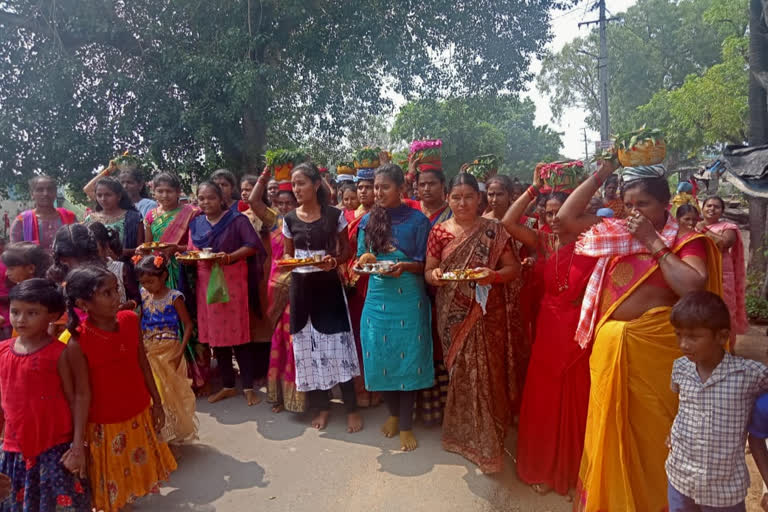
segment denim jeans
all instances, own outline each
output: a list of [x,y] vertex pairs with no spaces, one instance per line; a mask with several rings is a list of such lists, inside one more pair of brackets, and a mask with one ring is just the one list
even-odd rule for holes
[[745,512],[745,502],[743,501],[735,505],[724,507],[715,507],[703,505],[697,505],[692,498],[687,497],[678,491],[670,484],[668,484],[668,496],[669,512]]

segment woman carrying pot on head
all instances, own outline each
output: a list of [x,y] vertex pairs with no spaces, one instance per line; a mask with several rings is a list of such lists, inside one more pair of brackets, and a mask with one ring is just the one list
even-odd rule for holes
[[[516,454],[518,476],[538,493],[544,494],[553,490],[565,496],[576,487],[583,445],[590,385],[589,352],[573,340],[579,319],[581,299],[596,261],[593,257],[575,255],[574,251],[580,231],[566,230],[556,217],[567,197],[565,192],[539,193],[543,183],[535,170],[532,185],[512,204],[502,222],[508,232],[524,244],[529,254],[537,256],[531,277],[533,283],[541,283],[541,290],[529,288],[529,303],[534,302],[534,340],[522,395]],[[520,223],[524,212],[542,197],[544,198],[543,227],[537,230]]]
[[[668,210],[671,196],[663,165],[624,168],[622,197],[628,214],[627,219],[606,218],[586,231],[577,244],[575,254],[598,258],[583,300],[576,340],[585,348],[592,345],[590,361],[591,386],[584,449],[579,476],[579,497],[576,508],[580,511],[626,510],[661,511],[667,508],[666,441],[676,412],[678,398],[669,385],[673,361],[682,355],[670,319],[670,310],[681,296],[691,291],[706,289],[720,294],[721,285],[720,257],[714,243],[706,237],[681,227]],[[594,223],[594,219],[584,212],[590,199],[615,169],[611,163],[602,161],[599,169],[570,195],[555,218],[569,231],[581,231]]]

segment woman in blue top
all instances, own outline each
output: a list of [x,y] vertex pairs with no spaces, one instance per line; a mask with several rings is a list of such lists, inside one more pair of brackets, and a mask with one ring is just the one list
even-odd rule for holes
[[365,253],[373,253],[378,261],[395,261],[392,269],[387,275],[371,275],[361,321],[361,338],[366,390],[382,392],[391,414],[381,430],[385,436],[392,437],[399,432],[402,450],[409,451],[418,447],[412,431],[412,413],[416,391],[433,386],[434,377],[430,303],[427,296],[423,277],[430,223],[424,214],[401,203],[405,184],[403,172],[397,165],[385,164],[375,171],[374,191],[376,205],[360,222],[358,240],[358,258]]

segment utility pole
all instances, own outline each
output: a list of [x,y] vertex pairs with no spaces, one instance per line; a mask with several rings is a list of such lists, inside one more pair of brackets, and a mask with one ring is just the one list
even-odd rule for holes
[[585,165],[588,165],[589,159],[588,139],[587,135],[587,131],[586,127],[582,129],[584,133],[585,155]]
[[606,26],[607,28],[606,15],[605,0],[599,0],[599,21],[600,43],[598,66],[598,77],[600,88],[600,98],[601,108],[600,129],[601,141],[609,140],[610,136],[610,125],[608,105],[608,56]]
[[600,98],[600,131],[601,141],[608,141],[610,138],[610,125],[608,105],[608,84],[609,80],[608,69],[607,23],[618,18],[606,18],[606,9],[605,0],[598,0],[596,5],[599,10],[599,19],[591,21],[579,23],[577,26],[599,24],[599,36],[600,40],[599,55],[595,56],[591,54],[588,55],[597,58],[598,64],[598,78]]

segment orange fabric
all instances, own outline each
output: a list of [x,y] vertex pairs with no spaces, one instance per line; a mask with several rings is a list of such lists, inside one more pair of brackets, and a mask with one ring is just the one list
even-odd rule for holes
[[[602,295],[592,354],[590,358],[591,387],[584,450],[579,475],[579,499],[573,508],[578,512],[662,512],[667,508],[666,495],[667,482],[664,464],[667,454],[665,442],[677,409],[677,395],[671,392],[669,384],[674,360],[682,356],[669,317],[671,307],[652,308],[633,321],[611,320],[612,312],[654,272],[658,265],[654,263],[642,273],[633,271],[631,266],[627,268],[627,276],[617,272],[605,276],[606,281],[615,282],[605,290],[615,287],[624,290],[622,296]],[[713,242],[698,233],[676,242],[671,250],[678,253],[686,245],[702,239],[706,245],[708,278],[706,289],[721,295],[721,256]],[[621,257],[623,261],[639,258],[641,266],[647,254]]]
[[150,493],[155,494],[159,493],[159,485],[168,479],[171,472],[177,468],[176,462],[167,445],[159,441],[153,427],[150,409],[149,408],[124,422],[108,424],[89,423],[86,427],[86,440],[89,446],[88,455],[88,472],[92,490],[92,500],[96,510],[107,512],[116,512],[136,499]]

